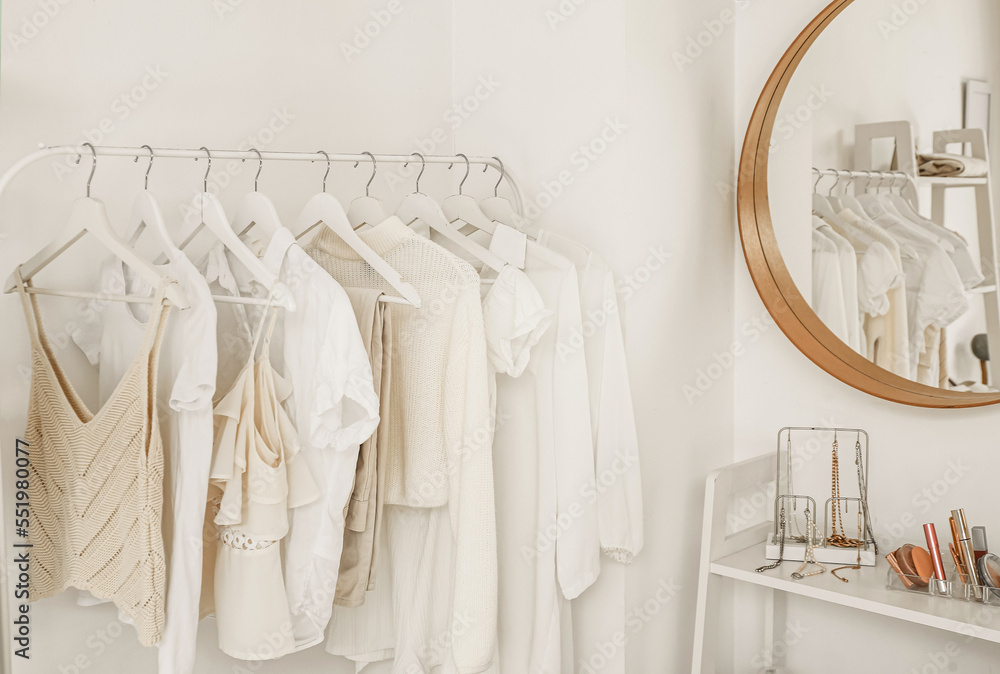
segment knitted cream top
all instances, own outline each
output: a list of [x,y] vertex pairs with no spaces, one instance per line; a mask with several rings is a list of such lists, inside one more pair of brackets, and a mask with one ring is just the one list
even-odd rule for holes
[[71,586],[89,591],[98,598],[109,599],[134,621],[142,645],[151,646],[159,642],[165,622],[164,604],[166,568],[161,530],[163,467],[163,450],[155,411],[156,371],[167,311],[163,304],[163,287],[157,294],[142,346],[114,392],[95,415],[86,408],[59,365],[41,323],[35,298],[26,294],[18,272],[17,280],[32,340],[32,376],[25,435],[30,451],[30,502],[29,541],[33,544],[29,596],[31,601],[53,596]]
[[[495,645],[497,596],[496,535],[492,466],[492,417],[490,413],[486,349],[480,294],[480,279],[473,267],[446,249],[416,234],[394,216],[358,236],[420,292],[421,308],[392,303],[392,391],[388,421],[386,503],[414,507],[448,506],[456,549],[453,611],[458,625],[472,625],[453,635],[453,653],[460,672],[480,672],[490,663]],[[388,282],[330,230],[324,227],[305,250],[344,287],[378,289],[390,295],[396,294]]]

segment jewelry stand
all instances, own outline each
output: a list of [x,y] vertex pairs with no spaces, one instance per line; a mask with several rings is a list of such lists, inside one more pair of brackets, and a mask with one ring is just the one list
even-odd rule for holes
[[[846,436],[856,434],[858,444],[864,436],[864,452],[856,451],[859,495],[855,497],[833,496],[825,500],[823,534],[822,538],[816,533],[812,542],[812,557],[821,564],[875,566],[878,550],[872,531],[868,502],[868,479],[869,435],[865,430],[853,428],[786,427],[779,430],[777,438],[777,467],[776,496],[774,502],[774,529],[766,544],[765,556],[769,560],[782,560],[790,562],[801,562],[806,560],[810,542],[803,536],[794,536],[787,518],[779,517],[779,513],[795,507],[800,499],[806,502],[807,526],[808,531],[808,513],[812,513],[814,524],[816,515],[816,500],[808,495],[792,493],[793,477],[792,473],[791,432],[830,432]],[[847,539],[843,531],[836,531],[838,522],[843,530],[842,506],[855,502],[860,510],[859,535],[858,539]],[[861,542],[860,546],[833,545],[832,541],[852,540]],[[839,471],[834,473],[834,492],[839,492]],[[787,450],[783,455],[782,448],[783,433],[787,443]],[[813,526],[811,530],[818,533],[818,527]]]

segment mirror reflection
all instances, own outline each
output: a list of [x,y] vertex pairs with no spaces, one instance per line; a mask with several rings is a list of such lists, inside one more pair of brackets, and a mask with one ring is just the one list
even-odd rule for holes
[[805,55],[782,100],[772,137],[768,181],[772,219],[781,255],[798,288],[823,323],[845,344],[884,370],[925,385],[959,391],[988,391],[1000,387],[1000,301],[996,279],[996,221],[990,156],[1000,156],[997,106],[991,104],[993,86],[1000,78],[1000,4],[994,0],[953,0],[947,3],[900,3],[894,0],[857,0],[836,18]]

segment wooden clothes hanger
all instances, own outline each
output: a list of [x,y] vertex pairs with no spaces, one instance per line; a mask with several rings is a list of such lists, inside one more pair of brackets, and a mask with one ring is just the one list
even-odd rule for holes
[[[295,230],[303,230],[295,238],[300,239],[320,225],[325,225],[339,237],[394,288],[406,302],[416,307],[420,307],[421,300],[415,287],[403,280],[400,274],[393,268],[359,237],[352,227],[348,217],[338,200],[332,195],[326,192],[326,181],[330,168],[329,154],[321,150],[317,152],[326,156],[327,168],[323,178],[323,191],[310,199],[297,220]],[[387,301],[394,299],[384,295],[382,299]]]
[[506,264],[501,258],[484,247],[462,235],[450,222],[437,202],[427,195],[419,192],[419,182],[426,165],[424,158],[418,153],[412,153],[421,159],[422,165],[416,180],[416,191],[406,196],[397,208],[396,214],[408,227],[419,220],[465,251],[498,273]]
[[270,293],[275,303],[292,312],[295,308],[294,301],[287,288],[240,239],[230,224],[220,201],[207,190],[207,182],[211,167],[211,154],[206,147],[199,148],[207,153],[208,165],[203,180],[203,191],[199,196],[201,211],[201,221],[198,225],[178,247],[183,250],[204,227],[213,233],[223,244],[250,272],[256,281],[262,284]]
[[[112,230],[104,202],[90,196],[90,187],[96,168],[96,151],[92,143],[83,143],[92,151],[92,168],[87,181],[86,196],[75,201],[67,224],[58,237],[25,262],[19,265],[22,279],[26,282],[47,266],[85,234],[89,233],[153,287],[159,286],[165,278],[152,264],[142,258]],[[181,288],[175,283],[170,283],[165,292],[165,297],[180,309],[188,308],[190,304]],[[29,288],[29,292],[59,296],[103,298],[109,299],[101,294],[33,288]],[[11,274],[5,285],[5,293],[11,293],[17,286],[15,275]],[[152,302],[152,297],[124,297],[111,298],[133,302]]]
[[[377,164],[374,155],[366,151],[361,154],[368,155],[372,161],[372,173],[365,187],[365,196],[354,199],[349,206],[347,217],[353,229],[357,229],[367,224],[373,226],[385,220],[389,216],[380,200],[370,196],[370,186],[375,178],[377,171]],[[354,168],[358,168],[359,162],[355,162]]]

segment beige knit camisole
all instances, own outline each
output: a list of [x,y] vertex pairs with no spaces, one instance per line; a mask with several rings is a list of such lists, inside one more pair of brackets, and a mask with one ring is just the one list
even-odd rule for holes
[[35,297],[27,293],[19,269],[15,274],[31,338],[32,360],[26,435],[30,454],[30,501],[29,542],[33,545],[29,601],[53,596],[70,587],[88,590],[98,598],[109,599],[134,621],[142,645],[153,645],[160,640],[165,620],[164,605],[166,569],[161,530],[163,466],[163,451],[155,410],[157,360],[168,311],[163,300],[163,286],[157,294],[141,348],[112,395],[96,413],[90,413],[60,367],[44,331]]

